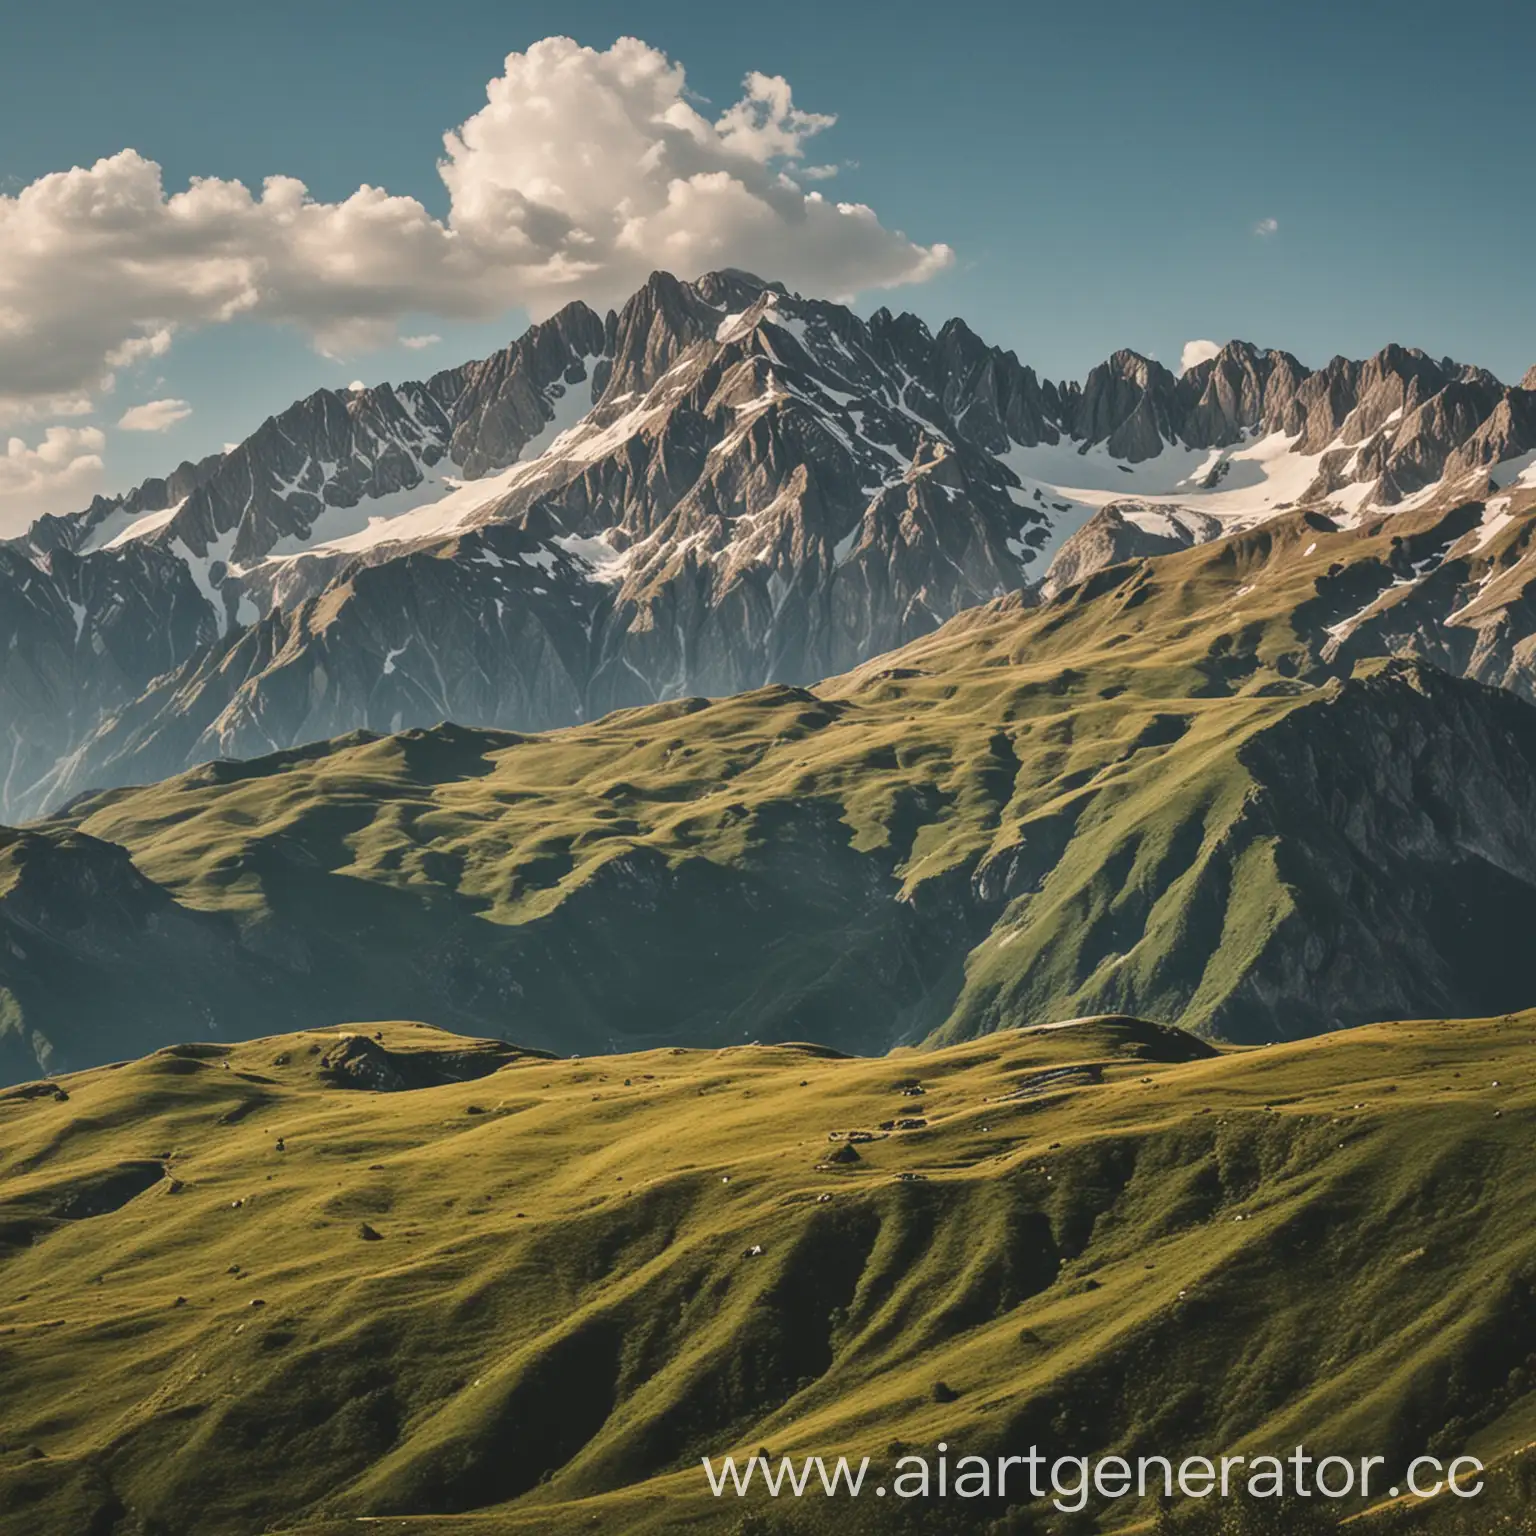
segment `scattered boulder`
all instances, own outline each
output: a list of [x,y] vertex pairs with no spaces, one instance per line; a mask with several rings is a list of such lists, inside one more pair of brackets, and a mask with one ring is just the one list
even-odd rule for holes
[[388,1092],[404,1091],[473,1080],[488,1076],[512,1061],[533,1055],[548,1056],[513,1047],[495,1039],[467,1042],[455,1049],[391,1049],[362,1034],[342,1034],[320,1058],[319,1075],[330,1086]]
[[59,1095],[64,1092],[56,1083],[48,1080],[41,1080],[18,1085],[0,1092],[0,1100],[16,1099],[21,1100],[30,1100],[48,1098],[57,1100]]

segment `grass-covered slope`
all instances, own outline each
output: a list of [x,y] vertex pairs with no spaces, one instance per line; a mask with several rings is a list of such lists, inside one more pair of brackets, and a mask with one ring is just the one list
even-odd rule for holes
[[[788,1045],[555,1061],[410,1025],[189,1047],[0,1096],[0,1529],[7,1536],[196,1536],[373,1529],[465,1536],[515,1532],[1030,1530],[996,1505],[739,1507],[709,1498],[696,1459],[704,1453],[867,1454],[887,1468],[897,1446],[1175,1455],[1313,1446],[1350,1456],[1472,1452],[1509,1466],[1536,1436],[1533,1017],[1380,1026],[1300,1043],[1219,1054],[1187,1035],[1126,1019],[1098,1020],[870,1060]],[[1151,1515],[1122,1506],[1105,1530]],[[418,1518],[358,1527],[358,1516]]]
[[[241,764],[215,763],[159,785],[92,796],[23,835],[53,844],[76,886],[100,885],[105,843],[123,847],[164,911],[153,925],[89,900],[69,922],[36,920],[53,901],[57,875],[1,890],[0,1046],[10,1077],[127,1055],[189,1032],[239,1038],[278,1008],[297,1025],[406,1014],[567,1051],[811,1037],[861,1052],[1082,1012],[1131,1011],[1230,1039],[1277,1039],[1393,1016],[1501,1011],[1531,1001],[1518,941],[1536,911],[1536,713],[1513,697],[1400,660],[1340,661],[1330,630],[1397,569],[1466,532],[1456,513],[1408,514],[1350,531],[1298,512],[1221,543],[1099,572],[1041,608],[1012,597],[962,616],[928,639],[813,691],[774,686],[720,701],[678,700],[534,738],[453,728],[344,739]],[[182,988],[177,1008],[135,1008],[114,958],[125,950]],[[188,967],[183,936],[195,931],[220,968]]]

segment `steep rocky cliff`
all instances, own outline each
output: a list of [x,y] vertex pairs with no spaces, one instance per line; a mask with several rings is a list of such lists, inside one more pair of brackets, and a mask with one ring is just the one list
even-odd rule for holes
[[[235,449],[69,518],[49,518],[0,552],[0,814],[22,819],[87,788],[163,776],[210,757],[250,755],[361,727],[381,732],[442,720],[522,730],[591,719],[612,708],[780,682],[808,685],[931,631],[962,609],[1046,579],[1051,594],[1114,561],[1236,531],[1300,505],[1348,525],[1457,498],[1487,504],[1530,487],[1536,396],[1476,369],[1399,347],[1311,372],[1292,357],[1236,342],[1181,377],[1132,352],[1119,352],[1079,384],[1048,382],[955,319],[934,335],[915,316],[859,315],[729,271],[684,284],[660,273],[616,313],[572,304],[494,357],[415,383],[312,395],[266,423]],[[1508,633],[1479,671],[1523,686],[1527,615],[1501,607]]]

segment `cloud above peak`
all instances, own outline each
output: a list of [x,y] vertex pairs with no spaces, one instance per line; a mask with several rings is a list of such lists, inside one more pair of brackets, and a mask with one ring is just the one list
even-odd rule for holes
[[18,436],[10,436],[0,457],[0,510],[14,505],[26,508],[30,516],[77,511],[100,489],[103,467],[101,453],[106,441],[99,428],[55,425],[49,426],[34,447]]
[[398,322],[408,314],[484,319],[521,305],[541,315],[578,296],[601,306],[624,297],[658,266],[688,277],[722,265],[760,270],[806,290],[838,297],[920,281],[951,262],[948,246],[915,244],[862,204],[834,201],[801,183],[825,179],[832,168],[816,164],[797,176],[808,143],[836,120],[798,107],[783,77],[747,74],[741,99],[713,119],[702,114],[686,90],[684,67],[639,39],[623,38],[602,52],[557,36],[508,56],[481,110],[445,137],[439,170],[451,201],[446,219],[435,219],[419,201],[364,184],[341,202],[317,202],[298,179],[272,175],[255,191],[238,181],[207,177],[168,193],[158,165],[131,149],[36,181],[0,201],[0,411],[15,420],[35,419],[51,403],[109,389],[115,373],[166,353],[178,332],[244,318],[298,326],[324,351],[343,354],[396,339]]
[[792,285],[838,297],[922,280],[950,263],[947,246],[922,247],[883,227],[866,205],[833,202],[801,185],[803,179],[825,179],[826,166],[795,179],[807,142],[837,119],[799,109],[785,78],[750,72],[741,99],[711,122],[691,104],[682,66],[637,38],[622,38],[604,53],[553,37],[506,58],[504,73],[487,86],[487,105],[445,139],[446,155],[439,168],[452,202],[449,223],[453,236],[517,282],[519,301],[540,312],[576,296],[609,303],[630,293],[656,267],[691,276],[726,265],[765,271]]
[[1181,374],[1187,373],[1196,366],[1217,356],[1221,349],[1216,342],[1206,339],[1194,339],[1185,342],[1181,354],[1179,369]]

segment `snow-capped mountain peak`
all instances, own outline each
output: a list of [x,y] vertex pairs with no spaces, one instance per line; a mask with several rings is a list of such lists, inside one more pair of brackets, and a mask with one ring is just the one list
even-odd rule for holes
[[1063,545],[1076,540],[1047,593],[1090,564],[1239,531],[1289,508],[1310,507],[1339,525],[1485,488],[1536,446],[1536,391],[1505,388],[1484,371],[1400,347],[1310,370],[1292,356],[1234,341],[1180,377],[1135,351],[1120,351],[1077,383],[1050,383],[955,319],[934,333],[918,318],[878,309],[869,317],[730,270],[687,283],[658,272],[621,309],[603,316],[575,302],[493,356],[420,382],[316,393],[266,422],[234,449],[0,546],[0,600],[12,628],[0,673],[12,734],[0,747],[0,814],[18,815],[82,787],[347,730],[437,721],[534,727],[577,721],[618,705],[832,675],[925,632],[963,608],[1041,581]]

